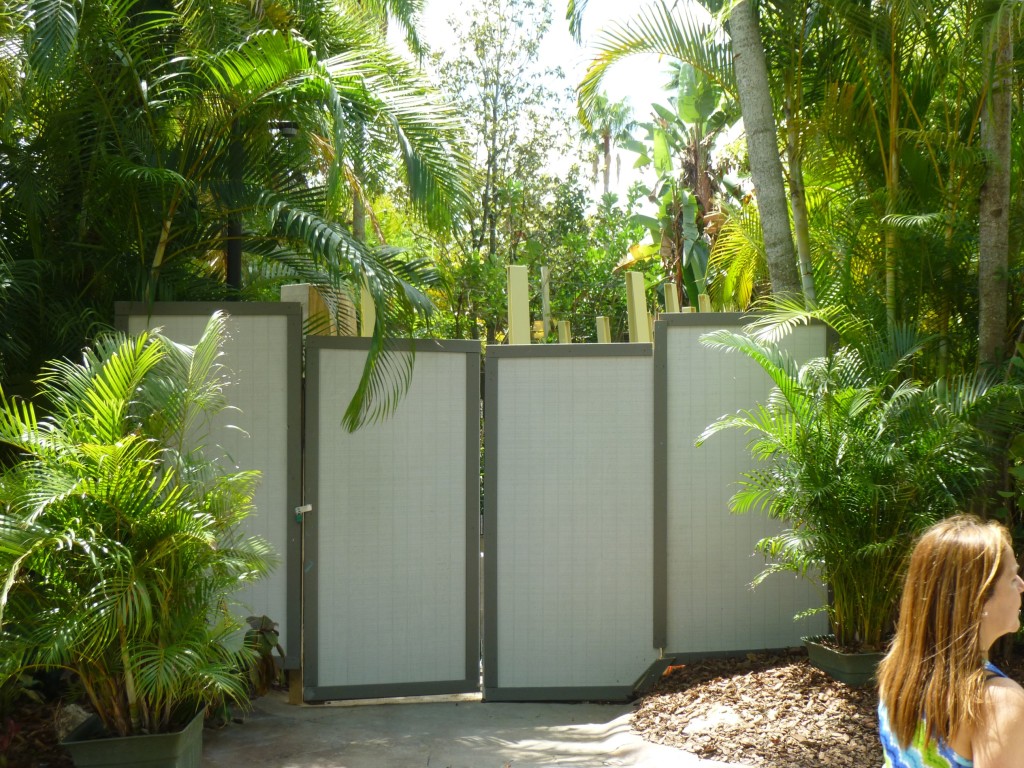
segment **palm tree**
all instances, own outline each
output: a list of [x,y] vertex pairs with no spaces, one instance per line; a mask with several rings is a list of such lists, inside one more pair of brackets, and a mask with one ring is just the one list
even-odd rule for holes
[[595,100],[592,111],[586,115],[584,139],[595,145],[594,174],[596,184],[599,158],[604,161],[601,167],[604,195],[609,193],[613,145],[617,146],[630,137],[630,130],[635,124],[632,118],[631,110],[625,101],[611,102],[606,94],[599,94]]
[[729,20],[729,27],[738,94],[744,121],[752,181],[755,189],[773,293],[784,296],[801,294],[801,281],[797,269],[777,137],[778,133],[757,13],[753,0],[742,0],[733,7]]
[[[224,244],[239,241],[248,261],[267,264],[280,275],[316,283],[336,297],[350,285],[368,285],[376,310],[375,336],[360,389],[344,417],[349,427],[386,412],[409,377],[408,365],[377,365],[386,356],[386,340],[429,309],[429,302],[410,280],[415,271],[396,272],[393,251],[364,247],[343,223],[350,185],[359,185],[352,158],[360,158],[368,168],[391,169],[403,180],[414,210],[432,227],[448,227],[465,199],[469,165],[461,146],[458,116],[441,102],[419,71],[385,47],[378,22],[332,3],[294,3],[246,9],[223,0],[154,8],[132,0],[86,6],[80,13],[14,17],[3,45],[15,51],[20,75],[0,132],[0,237],[16,264],[29,264],[52,312],[26,364],[25,379],[41,360],[77,348],[96,322],[108,321],[112,299],[211,298],[224,295]],[[39,314],[33,308],[8,304],[4,321],[16,325]]]
[[1009,6],[1004,4],[998,8],[986,26],[982,60],[987,70],[984,107],[981,120],[981,143],[988,156],[985,180],[981,187],[979,206],[979,364],[1002,363],[1008,351],[1007,336],[1012,109],[1013,89],[1013,15]]
[[[689,64],[720,84],[722,88],[738,99],[743,113],[752,178],[756,193],[773,291],[781,295],[799,295],[801,291],[800,275],[797,270],[781,163],[776,137],[777,133],[763,50],[754,7],[746,0],[734,6],[729,18],[730,46],[721,41],[725,32],[709,17],[698,19],[694,7],[688,5],[677,11],[661,0],[655,4],[644,7],[630,21],[611,25],[600,34],[595,44],[598,52],[579,87],[580,113],[590,114],[594,109],[600,84],[608,68],[623,58],[638,53],[653,53],[669,56]],[[571,20],[574,24],[582,11],[580,2],[570,3]]]
[[[721,418],[704,430],[699,443],[723,430],[738,428],[751,437],[750,448],[757,463],[731,501],[734,511],[762,511],[786,524],[786,529],[757,543],[770,562],[755,583],[776,572],[791,572],[823,581],[831,591],[827,611],[837,643],[846,648],[880,651],[890,631],[899,594],[899,572],[916,535],[931,523],[970,504],[994,470],[991,426],[1014,424],[1019,393],[987,372],[926,386],[912,377],[914,361],[923,353],[924,340],[905,328],[879,333],[837,309],[808,314],[792,303],[787,308],[752,325],[742,334],[719,330],[701,337],[706,346],[747,356],[769,375],[775,387],[764,402]],[[814,316],[832,321],[843,330],[847,343],[826,355],[798,366],[778,343],[788,330]]]

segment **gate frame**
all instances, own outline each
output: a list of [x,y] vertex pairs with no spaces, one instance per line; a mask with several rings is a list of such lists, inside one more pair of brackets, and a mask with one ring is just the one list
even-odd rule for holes
[[467,355],[466,376],[466,484],[465,665],[465,675],[462,679],[420,682],[347,685],[318,685],[318,619],[319,573],[306,573],[315,566],[319,556],[319,492],[316,480],[319,470],[319,452],[313,449],[319,440],[320,402],[318,395],[320,376],[320,350],[346,350],[369,351],[371,339],[356,337],[307,336],[305,412],[306,435],[305,466],[309,480],[305,502],[313,505],[312,519],[304,527],[305,543],[302,570],[304,587],[303,591],[304,637],[309,641],[303,655],[303,701],[308,702],[471,693],[480,691],[480,470],[479,463],[481,418],[480,403],[480,343],[475,341],[419,339],[393,340],[391,348],[398,352],[416,353],[434,351]]
[[[485,411],[484,528],[484,599],[483,696],[485,701],[500,702],[544,701],[626,701],[649,678],[651,667],[659,662],[652,658],[652,664],[640,672],[636,681],[627,685],[499,687],[498,681],[499,656],[498,641],[498,520],[497,495],[499,464],[498,449],[498,422],[496,417],[488,418]],[[584,344],[553,344],[505,345],[489,347],[485,364],[485,406],[496,409],[500,397],[498,368],[500,359],[530,358],[535,359],[554,359],[572,357],[656,357],[651,343],[588,343]]]

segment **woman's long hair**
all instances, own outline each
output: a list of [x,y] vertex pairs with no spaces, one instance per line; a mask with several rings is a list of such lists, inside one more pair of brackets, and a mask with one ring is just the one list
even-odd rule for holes
[[1002,566],[1003,552],[1012,543],[1005,527],[970,515],[958,515],[935,524],[921,536],[910,555],[895,637],[889,652],[880,664],[878,674],[880,696],[889,713],[890,728],[903,748],[908,747],[923,716],[927,721],[929,738],[949,740],[962,726],[978,724],[986,675],[983,666],[987,649],[980,648],[980,628],[984,607]]

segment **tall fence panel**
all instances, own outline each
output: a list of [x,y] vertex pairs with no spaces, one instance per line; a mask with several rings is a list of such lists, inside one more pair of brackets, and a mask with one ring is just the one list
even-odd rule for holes
[[[664,316],[656,325],[655,397],[655,541],[654,560],[656,589],[654,642],[667,656],[684,657],[712,653],[799,645],[801,636],[825,632],[825,621],[819,616],[794,622],[793,615],[824,602],[822,588],[788,575],[774,575],[754,589],[749,584],[764,567],[764,559],[754,554],[755,542],[779,530],[779,524],[756,512],[736,516],[729,511],[729,499],[738,490],[741,473],[754,467],[747,446],[749,436],[736,429],[717,434],[698,448],[693,444],[702,431],[719,417],[762,403],[771,388],[770,380],[757,364],[741,354],[709,349],[700,343],[700,335],[720,327],[739,331],[748,317],[718,313]],[[787,351],[799,361],[825,353],[825,326],[817,325],[798,329],[785,340]]]
[[226,394],[232,408],[221,414],[208,439],[222,448],[236,468],[260,470],[262,478],[255,495],[255,508],[243,524],[244,532],[266,539],[281,559],[272,575],[235,595],[248,613],[267,616],[279,624],[287,669],[300,668],[300,589],[298,568],[301,533],[294,519],[294,509],[302,503],[301,454],[301,315],[298,303],[249,303],[159,302],[155,303],[119,303],[116,308],[118,327],[133,334],[160,326],[166,336],[181,343],[196,344],[213,311],[221,310],[230,315],[227,324],[229,335],[222,361],[233,382]]
[[[307,499],[314,507],[306,524],[305,567],[305,698],[309,701],[468,692],[479,690],[479,396],[480,344],[473,341],[417,341],[411,386],[389,418],[347,433],[340,421],[362,372],[370,340],[309,337],[307,341]],[[413,347],[398,342],[403,355]]]
[[625,699],[656,657],[652,644],[652,407],[652,361],[650,344],[489,346],[486,359],[485,456],[485,620],[484,695],[487,700]]

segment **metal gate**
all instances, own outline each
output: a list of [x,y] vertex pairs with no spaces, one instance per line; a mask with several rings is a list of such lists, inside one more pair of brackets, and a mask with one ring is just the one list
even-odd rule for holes
[[[118,306],[119,324],[131,332],[161,324],[170,337],[194,344],[214,308],[229,311],[231,336],[224,360],[239,382],[229,395],[239,411],[218,437],[240,466],[263,471],[256,512],[247,525],[283,554],[282,566],[256,592],[244,596],[252,609],[282,623],[288,669],[303,669],[303,698],[312,701],[476,692],[494,700],[625,698],[658,660],[790,645],[822,629],[821,618],[795,625],[791,615],[820,601],[812,584],[781,579],[750,592],[749,581],[760,567],[752,545],[774,525],[759,515],[732,516],[727,501],[750,458],[741,435],[722,436],[698,450],[692,443],[702,429],[721,414],[749,406],[768,392],[769,381],[750,360],[709,351],[699,344],[699,335],[712,326],[741,328],[740,315],[671,315],[656,323],[656,344],[492,346],[487,353],[485,552],[480,549],[481,347],[476,341],[397,341],[397,354],[416,354],[410,388],[387,419],[348,434],[340,421],[365,365],[369,339],[307,337],[305,344],[305,391],[303,395],[301,318],[298,304],[163,304]],[[818,326],[793,334],[791,352],[799,359],[823,353],[825,332]],[[481,632],[481,555],[484,561],[484,620]]]
[[[416,341],[412,383],[390,417],[350,433],[341,428],[341,418],[362,372],[370,340],[310,337],[307,343],[307,501],[313,508],[306,524],[306,550],[303,558],[305,635],[304,688],[306,701],[469,692],[479,688],[479,388],[480,344],[466,341]],[[411,341],[398,349],[402,355],[413,352]]]

